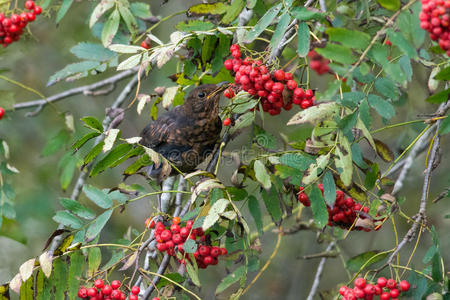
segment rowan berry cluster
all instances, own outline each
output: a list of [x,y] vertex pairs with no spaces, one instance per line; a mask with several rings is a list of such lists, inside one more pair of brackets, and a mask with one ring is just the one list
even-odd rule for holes
[[445,51],[448,56],[450,56],[450,0],[421,0],[422,6],[422,10],[419,15],[421,29],[422,28],[429,32],[431,40],[437,41],[441,49]]
[[310,59],[309,67],[313,70],[319,75],[322,75],[326,73],[330,72],[329,62],[331,62],[313,50],[312,50],[308,52],[308,56]]
[[19,14],[13,13],[8,17],[1,13],[0,14],[0,43],[5,47],[14,42],[19,40],[21,35],[23,34],[23,30],[27,25],[29,23],[34,21],[37,15],[41,14],[42,10],[40,6],[35,5],[34,0],[27,0],[25,3],[25,7],[28,12],[24,11]]
[[402,281],[397,284],[396,280],[392,279],[387,279],[383,277],[379,277],[376,283],[372,284],[368,282],[363,278],[359,278],[355,279],[353,289],[346,286],[341,286],[339,290],[339,294],[343,296],[343,300],[352,300],[361,299],[372,300],[375,296],[379,296],[379,300],[395,300],[399,297],[402,292],[407,292],[410,288],[410,283],[405,280]]
[[[78,297],[82,299],[97,300],[123,300],[127,299],[127,295],[124,292],[120,291],[121,283],[119,280],[112,281],[110,285],[104,283],[103,279],[97,279],[94,283],[94,287],[85,288],[87,287],[81,287],[78,292]],[[131,292],[128,296],[128,300],[138,300],[138,296],[141,289],[137,286],[133,286],[130,291]]]
[[[194,257],[199,268],[205,268],[209,265],[216,265],[218,262],[218,257],[227,254],[227,249],[209,245],[210,237],[206,234],[205,234],[201,227],[197,228],[193,228],[194,223],[192,220],[188,220],[184,226],[180,226],[180,218],[174,218],[171,226],[166,228],[166,226],[161,222],[157,222],[155,226],[155,238],[157,242],[156,247],[160,252],[165,252],[171,256],[176,256],[176,251],[183,255],[185,254],[183,247],[184,243],[189,239],[195,241],[197,245],[197,249],[193,254]],[[183,259],[179,259],[180,263],[185,264],[184,259],[190,260],[189,256],[185,255]]]
[[[329,216],[328,226],[338,226],[347,229],[352,228],[352,230],[359,230],[370,231],[370,229],[357,226],[352,226],[359,214],[359,218],[364,219],[365,217],[361,212],[367,214],[369,211],[369,207],[363,206],[355,201],[350,197],[345,197],[345,192],[338,190],[336,193],[336,199],[333,207],[330,207],[327,203],[327,208]],[[298,199],[303,205],[309,207],[311,204],[308,195],[304,191],[304,187],[300,187],[298,195]],[[324,193],[323,186],[324,185],[320,184],[318,186],[322,193]]]
[[234,59],[227,59],[224,63],[225,68],[231,72],[235,78],[235,83],[228,88],[224,92],[225,97],[230,98],[234,97],[235,93],[242,89],[256,98],[260,98],[263,111],[267,112],[271,115],[277,115],[281,113],[281,109],[289,110],[292,108],[292,104],[296,104],[305,109],[313,105],[315,100],[313,91],[309,89],[305,90],[299,87],[297,82],[293,78],[293,74],[279,69],[271,72],[268,67],[259,60],[254,60],[249,57],[241,59],[242,54],[238,45],[234,44],[229,48]]

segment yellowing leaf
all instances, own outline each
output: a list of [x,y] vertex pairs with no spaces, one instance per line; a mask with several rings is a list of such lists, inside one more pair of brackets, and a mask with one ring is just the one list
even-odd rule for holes
[[320,103],[307,109],[303,110],[296,114],[288,121],[287,125],[303,124],[307,122],[314,124],[318,122],[322,121],[326,119],[331,119],[333,115],[337,114],[339,111],[339,105],[334,102],[329,102],[327,103]]
[[352,159],[351,146],[348,140],[341,131],[339,137],[339,143],[335,149],[335,153],[338,157],[335,157],[335,163],[337,168],[340,173],[340,177],[342,181],[345,186],[350,186],[352,182],[352,176],[353,170]]
[[42,253],[39,258],[39,262],[42,270],[45,276],[48,278],[50,277],[52,270],[52,257],[47,250],[46,252]]
[[268,173],[264,165],[260,160],[256,160],[254,164],[255,177],[262,185],[266,190],[270,189],[271,185],[270,175]]
[[32,275],[34,267],[35,262],[35,258],[31,258],[33,259],[30,259],[24,263],[19,267],[19,271],[23,282],[25,282]]
[[178,86],[172,86],[174,87],[170,87],[166,88],[162,97],[162,106],[166,109],[168,109],[172,103],[178,90]]
[[195,187],[191,197],[191,203],[195,203],[194,202],[200,193],[211,190],[211,189],[216,188],[225,188],[222,183],[221,183],[216,179],[208,179],[201,182]]
[[110,129],[106,132],[106,136],[104,142],[103,149],[102,147],[103,152],[106,152],[110,150],[113,146],[118,134],[120,131],[119,129],[113,128],[111,129]]
[[310,165],[310,167],[305,171],[304,176],[302,180],[302,182],[305,186],[311,184],[317,180],[319,175],[323,172],[327,165],[329,161],[330,157],[330,152],[325,155],[319,156],[316,161],[316,163]]
[[202,227],[203,230],[205,231],[209,228],[211,227],[219,220],[220,216],[225,210],[229,204],[229,200],[225,199],[219,199],[213,204],[209,210],[207,215],[204,220]]
[[394,160],[394,155],[387,145],[380,141],[381,140],[374,139],[375,144],[377,153],[385,162],[390,162]]

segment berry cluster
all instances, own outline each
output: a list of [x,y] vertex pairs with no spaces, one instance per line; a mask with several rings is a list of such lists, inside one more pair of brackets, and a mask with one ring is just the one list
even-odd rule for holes
[[[327,203],[327,208],[329,216],[328,226],[338,226],[347,229],[352,228],[352,230],[359,230],[370,231],[370,229],[357,226],[352,227],[353,223],[354,223],[358,216],[362,219],[366,218],[361,212],[367,214],[369,211],[369,207],[357,203],[350,197],[345,198],[345,192],[338,190],[340,191],[336,191],[336,200],[333,207],[330,207]],[[298,195],[298,200],[305,206],[311,206],[310,201],[308,195],[304,191],[304,187],[300,187]],[[318,186],[322,193],[324,193],[322,184],[319,184]]]
[[[87,287],[81,287],[78,292],[78,297],[82,299],[99,300],[125,300],[127,297],[125,293],[120,291],[121,281],[117,280],[112,281],[110,285],[106,285],[102,279],[97,279],[94,283],[94,287],[85,288]],[[138,300],[138,295],[141,289],[137,286],[133,286],[130,291],[131,292],[128,297],[129,300]]]
[[[190,220],[186,222],[185,226],[181,227],[179,218],[174,218],[170,227],[166,228],[162,222],[157,222],[155,226],[155,238],[157,242],[156,247],[161,252],[165,252],[172,256],[176,256],[176,251],[182,254],[184,254],[183,246],[187,239],[193,240],[198,244],[197,251],[193,254],[199,268],[205,268],[209,265],[216,265],[218,262],[218,257],[227,254],[227,250],[224,248],[220,248],[216,246],[207,245],[210,239],[208,235],[200,228],[193,228],[194,221]],[[187,255],[186,257],[178,262],[185,264],[184,259],[191,260]]]
[[0,13],[0,43],[5,47],[14,42],[19,40],[21,35],[23,34],[23,30],[29,22],[33,22],[38,14],[39,15],[42,11],[42,9],[40,6],[36,6],[33,0],[27,0],[25,3],[25,8],[30,11],[26,12],[24,11],[19,14],[12,13],[10,17],[6,17],[3,13]]
[[312,50],[308,52],[308,56],[310,59],[309,67],[313,70],[319,75],[321,75],[330,72],[329,62],[331,62],[313,50]]
[[407,292],[410,288],[410,283],[405,280],[401,281],[397,286],[397,282],[393,279],[387,279],[383,277],[379,277],[376,284],[367,283],[365,279],[360,277],[360,278],[355,279],[353,289],[346,286],[341,286],[339,290],[339,294],[343,296],[343,300],[352,300],[361,299],[372,300],[375,296],[379,296],[379,300],[396,300],[400,296],[401,292]]
[[252,96],[260,98],[263,110],[271,115],[277,115],[281,113],[281,109],[290,110],[293,103],[299,105],[304,109],[314,105],[315,96],[312,90],[303,90],[293,78],[292,74],[279,69],[271,73],[266,65],[259,60],[254,60],[248,57],[242,60],[239,46],[234,44],[229,48],[234,59],[227,59],[224,63],[225,68],[234,74],[235,79],[235,83],[224,91],[224,96],[228,98],[234,97],[235,93],[241,89],[248,92]]
[[3,117],[5,112],[4,108],[0,107],[0,121]]
[[429,32],[431,40],[437,41],[441,49],[445,51],[448,56],[450,56],[450,0],[421,0],[422,6],[422,10],[419,15],[421,29],[422,28]]

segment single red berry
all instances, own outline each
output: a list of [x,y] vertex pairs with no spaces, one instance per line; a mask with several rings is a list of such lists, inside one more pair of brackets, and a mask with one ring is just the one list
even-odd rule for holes
[[21,22],[27,23],[29,21],[28,18],[27,13],[25,12],[23,12],[19,15]]
[[285,79],[285,72],[282,70],[276,70],[273,74],[274,78],[278,81],[284,81]]
[[111,298],[116,300],[120,300],[121,298],[122,293],[118,290],[114,289],[116,290],[113,290],[111,294]]
[[390,289],[395,289],[397,286],[397,284],[395,280],[393,279],[388,279],[386,285],[387,288]]
[[364,290],[358,287],[355,287],[353,290],[356,297],[361,299],[365,297],[365,293]]
[[180,229],[180,233],[181,237],[185,238],[188,237],[189,233],[189,229],[185,227],[183,227]]
[[267,74],[268,72],[268,70],[266,66],[265,65],[261,65],[259,68],[260,73],[263,74]]
[[15,14],[12,14],[10,18],[12,24],[17,24],[21,21],[19,15]]
[[174,225],[173,223],[170,227],[170,231],[173,233],[179,233],[180,231],[180,227],[179,225],[174,223]]
[[311,89],[307,89],[306,91],[305,89],[305,97],[310,98],[314,96],[314,94],[312,90]]
[[5,113],[5,112],[4,108],[0,107],[0,121],[2,119]]
[[297,88],[297,82],[294,80],[288,80],[286,84],[286,85],[289,90],[295,90],[293,89]]
[[172,234],[170,230],[165,229],[161,234],[161,239],[164,241],[168,241],[172,238]]
[[382,291],[382,288],[377,285],[374,285],[375,293],[375,295],[381,295]]
[[305,97],[305,93],[303,89],[301,88],[295,88],[294,91],[293,95],[295,95],[293,96],[297,98],[301,98]]
[[409,290],[410,288],[410,283],[408,281],[404,280],[399,283],[399,284],[401,291],[405,292]]
[[273,84],[272,91],[278,94],[281,94],[283,92],[284,86],[281,82],[276,82]]
[[344,296],[348,289],[348,287],[346,286],[341,286],[339,289],[339,294],[343,296]]
[[88,292],[86,288],[82,287],[81,287],[78,292],[78,297],[83,299],[88,297],[87,291]]
[[288,72],[286,72],[285,75],[285,80],[292,80],[293,78],[293,74]]
[[12,24],[10,19],[9,18],[5,18],[2,22],[3,27],[8,27],[12,25],[10,24]]
[[172,237],[172,241],[176,244],[179,245],[177,244],[183,243],[183,239],[181,235],[179,233],[175,233]]
[[380,300],[389,300],[390,298],[390,293],[388,292],[383,292],[380,296]]
[[120,287],[121,283],[119,280],[115,280],[111,282],[111,286],[113,290],[116,290]]
[[211,256],[207,256],[203,258],[203,262],[205,265],[209,265],[213,263],[213,257]]
[[145,222],[146,229],[147,228],[154,228],[155,226],[155,221],[151,219],[153,218],[147,218]]
[[39,6],[35,6],[34,9],[34,13],[37,15],[41,14],[42,10],[43,9]]
[[241,56],[241,52],[239,50],[235,50],[232,52],[232,56],[237,59],[238,58],[242,57]]
[[129,300],[138,300],[139,299],[138,296],[139,295],[131,294],[129,296]]
[[392,289],[390,292],[391,299],[392,298],[396,298],[400,295],[400,291],[397,289]]
[[146,41],[142,41],[140,45],[142,48],[149,49],[150,47],[150,46]]
[[93,287],[89,288],[87,291],[87,295],[90,297],[95,297],[97,294],[97,289]]
[[362,288],[360,289],[364,288],[365,284],[366,286],[366,280],[364,278],[360,277],[354,280],[356,281],[354,283],[355,287]]
[[35,5],[34,1],[28,0],[25,2],[25,8],[29,10],[30,10],[34,9]]
[[364,291],[366,295],[374,295],[376,291],[375,288],[376,287],[372,284],[368,284],[364,287]]
[[235,44],[232,44],[230,47],[230,52],[232,52],[236,50],[239,50],[239,48],[240,50],[239,45]]
[[104,287],[104,281],[101,279],[97,279],[94,284],[96,288],[100,289]]
[[228,253],[226,248],[220,248],[221,253],[219,254],[222,255],[226,255]]
[[230,118],[226,118],[223,122],[224,127],[225,126],[229,126],[231,123],[231,122]]
[[225,59],[224,65],[227,70],[232,70],[233,68],[233,61],[231,59],[227,59],[226,61]]
[[208,256],[210,253],[210,248],[207,246],[200,246],[199,249],[199,254],[202,256]]
[[152,298],[152,300],[159,300],[161,299],[157,297],[153,297],[155,298]]
[[140,291],[140,288],[137,286],[133,286],[131,289],[131,293],[135,295],[138,295]]
[[105,285],[102,289],[101,291],[103,295],[109,295],[111,294],[113,290],[111,286],[109,285]]
[[210,250],[210,255],[213,257],[218,257],[221,253],[221,251],[219,247],[214,246],[214,248],[213,246]]
[[188,220],[186,223],[186,228],[190,230],[193,226],[194,222],[192,220]]

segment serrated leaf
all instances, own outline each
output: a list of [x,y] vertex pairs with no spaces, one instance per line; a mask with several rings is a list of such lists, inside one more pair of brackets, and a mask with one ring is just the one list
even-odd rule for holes
[[439,71],[434,77],[434,79],[439,80],[450,80],[450,66],[447,66],[447,67]]
[[280,4],[272,6],[264,15],[263,15],[255,26],[249,31],[247,33],[244,38],[245,43],[250,43],[254,41],[272,22],[278,14],[281,9],[281,4]]
[[52,265],[53,259],[51,254],[47,251],[46,251],[39,256],[39,263],[42,271],[44,275],[48,278],[50,278],[50,274],[51,276],[53,266]]
[[280,157],[280,163],[299,170],[303,171],[307,170],[309,166],[313,163],[314,163],[314,159],[311,158],[305,155],[288,153],[289,154],[285,154]]
[[260,236],[263,234],[263,224],[261,212],[259,203],[257,199],[252,195],[251,194],[248,198],[248,208],[254,220],[256,227]]
[[50,76],[47,86],[49,86],[55,83],[72,75],[86,73],[89,71],[94,69],[100,66],[101,62],[97,61],[85,60],[87,61],[83,61],[75,63],[69,64],[62,69]]
[[216,26],[212,23],[207,21],[195,20],[190,20],[186,22],[183,22],[185,21],[180,22],[175,26],[177,30],[184,31],[182,32],[201,31],[206,31],[214,28]]
[[449,88],[433,95],[427,98],[426,101],[432,103],[441,103],[447,101],[449,98],[450,92],[450,88]]
[[111,128],[105,132],[105,135],[104,144],[102,148],[102,151],[105,152],[109,151],[113,146],[117,138],[120,131],[119,129],[115,128]]
[[101,40],[104,47],[109,47],[107,46],[111,45],[112,41],[118,30],[120,22],[120,14],[119,12],[116,8],[110,15],[105,23],[105,24],[102,30],[101,36]]
[[377,154],[386,162],[390,162],[394,160],[394,155],[393,153],[386,144],[381,141],[377,139],[374,139]]
[[272,186],[272,187],[269,192],[263,189],[261,193],[263,200],[267,210],[275,223],[281,221],[282,216],[282,212],[280,206],[280,201],[277,190],[275,186]]
[[336,186],[333,177],[333,175],[328,170],[323,177],[322,183],[323,185],[325,202],[331,207],[333,207],[336,199]]
[[216,179],[207,179],[198,184],[197,185],[194,189],[191,198],[191,203],[194,203],[199,194],[203,192],[208,191],[212,189],[217,188],[222,189],[226,187]]
[[120,14],[122,18],[127,26],[128,29],[132,35],[136,34],[138,31],[138,26],[137,22],[135,18],[128,7],[122,4],[122,2],[119,2],[118,6]]
[[98,132],[90,132],[85,135],[80,139],[73,144],[72,147],[74,150],[78,150],[87,142],[93,138],[94,138],[100,135],[100,133]]
[[326,119],[329,119],[339,112],[339,106],[334,102],[330,102],[328,103],[320,103],[307,109],[303,110],[296,114],[288,121],[287,125],[303,124],[309,121],[311,124],[315,124]]
[[[282,13],[279,19],[275,30],[272,36],[272,38],[270,42],[270,47],[274,50],[278,47],[288,27],[291,20],[291,15],[287,12],[283,12],[285,13]],[[309,34],[309,29],[308,31],[308,36]]]
[[335,44],[330,43],[326,43],[328,44],[323,48],[315,48],[315,51],[324,57],[334,61],[337,62],[344,64],[352,64],[356,62],[356,58],[352,53],[351,49],[347,47]]
[[369,94],[368,97],[368,102],[370,106],[376,110],[379,115],[386,119],[391,119],[395,114],[395,110],[393,106],[389,102],[378,96],[373,94]]
[[127,53],[132,54],[137,53],[146,49],[139,46],[130,45],[122,44],[112,44],[108,46],[108,50],[109,49],[112,51],[120,53]]
[[146,19],[152,17],[152,15],[150,9],[150,5],[146,3],[142,2],[134,2],[130,4],[130,9],[134,16],[138,17],[139,18]]
[[117,66],[117,70],[125,70],[130,69],[138,65],[141,61],[143,57],[143,53],[139,53],[129,57],[123,61]]
[[316,181],[321,173],[323,172],[328,164],[330,157],[330,153],[325,154],[327,155],[322,155],[318,157],[315,163],[311,164],[309,168],[305,171],[304,176],[302,180],[303,185],[308,185]]
[[89,220],[94,219],[96,215],[95,214],[92,210],[84,206],[77,201],[69,198],[62,198],[61,197],[60,202],[63,207],[79,217]]
[[378,3],[383,7],[389,10],[395,11],[399,9],[401,5],[401,4],[400,0],[377,0]]
[[406,55],[410,58],[414,59],[418,58],[417,52],[416,50],[403,35],[403,34],[399,32],[394,32],[390,27],[387,31],[387,34],[392,44],[396,46]]
[[239,129],[246,127],[252,124],[255,119],[255,116],[253,112],[248,112],[238,117],[240,118],[238,118],[235,122],[235,125],[231,128],[230,133],[234,133],[235,132]]
[[101,252],[99,247],[88,248],[88,276],[93,276],[97,271],[101,263]]
[[90,241],[94,239],[99,234],[110,218],[112,214],[113,210],[109,209],[97,217],[93,223],[89,226],[86,232],[86,236],[85,241]]
[[338,157],[335,157],[335,164],[337,169],[340,174],[340,177],[345,186],[350,186],[352,182],[353,167],[352,160],[351,146],[346,136],[340,131],[339,138],[339,143],[335,149],[335,153]]
[[33,277],[30,277],[29,279],[23,282],[20,288],[20,300],[24,300],[33,299],[34,293],[33,291],[34,287],[34,282]]
[[65,262],[64,263],[62,258],[58,258],[60,259],[55,259],[52,280],[54,295],[54,299],[65,299],[65,293],[67,290],[67,266]]
[[241,266],[235,270],[224,278],[222,279],[221,283],[217,286],[216,291],[215,290],[216,295],[221,293],[224,291],[233,284],[238,281],[245,275],[247,271],[245,266]]
[[[190,262],[186,262],[186,271],[191,279],[192,283],[193,283],[197,286],[200,287],[201,285],[198,275],[198,268],[193,266]],[[192,258],[191,262],[193,260]]]
[[298,25],[297,38],[298,39],[297,46],[297,53],[299,57],[305,57],[308,53],[310,49],[310,33],[309,28],[306,22],[300,22],[299,27]]
[[113,0],[102,0],[94,9],[91,15],[89,23],[89,27],[92,28],[94,25],[100,18],[104,13],[110,9],[115,5],[115,1]]
[[56,18],[56,23],[58,24],[66,14],[70,8],[74,0],[63,0],[61,5],[58,11]]
[[203,223],[202,228],[205,231],[209,228],[211,227],[219,220],[220,216],[225,210],[229,204],[229,200],[225,199],[221,199],[217,200],[211,207],[208,212],[208,213],[205,218]]
[[308,21],[314,19],[323,20],[325,16],[326,15],[316,10],[309,9],[303,6],[297,6],[299,7],[294,7],[291,12],[295,17],[297,19],[300,21]]
[[138,252],[137,251],[127,258],[127,259],[123,265],[119,270],[120,271],[124,271],[128,269],[135,264],[136,260],[138,256]]
[[314,220],[318,227],[322,228],[326,225],[327,225],[329,217],[328,214],[327,208],[321,192],[319,188],[317,186],[313,186],[313,187],[309,195],[310,200],[311,204],[311,208],[313,213]]
[[98,206],[104,209],[108,209],[108,208],[112,207],[113,202],[112,200],[107,193],[91,185],[84,185],[82,189],[86,196]]
[[358,119],[356,123],[356,128],[361,130],[363,134],[368,141],[370,145],[371,145],[374,150],[376,150],[375,142],[374,141],[370,133],[370,132],[365,125],[362,120],[358,118]]
[[211,15],[209,14],[215,15],[219,15],[225,13],[226,13],[229,8],[229,6],[221,2],[218,2],[214,3],[207,3],[199,4],[191,6],[188,10],[189,13],[195,15]]
[[119,159],[126,155],[129,151],[133,149],[133,145],[129,144],[120,144],[112,150],[101,160],[93,167],[89,175],[90,176],[95,176],[100,173],[107,169],[108,167],[112,167]]
[[363,265],[365,265],[370,259],[370,261],[365,267],[369,267],[373,264],[382,260],[387,257],[388,253],[380,254],[379,255],[379,251],[369,251],[360,254],[349,259],[346,263],[346,268],[351,272],[356,272],[360,270]]
[[68,273],[68,293],[69,299],[76,299],[79,288],[79,283],[82,276],[83,271],[84,267],[84,257],[80,250],[69,254],[70,262]]
[[94,117],[89,116],[81,118],[81,121],[83,121],[87,127],[98,131],[101,132],[103,132],[103,127],[100,121],[99,121]]
[[53,216],[53,220],[60,224],[70,227],[74,229],[80,229],[83,225],[82,221],[78,219],[75,215],[72,214],[67,211],[58,211],[54,217]]
[[166,109],[168,109],[172,103],[178,90],[178,86],[172,86],[174,87],[170,87],[166,88],[162,97],[162,106]]
[[347,29],[343,28],[334,27],[330,27],[325,31],[328,35],[330,41],[338,42],[347,47],[354,48],[362,50],[366,49],[370,42],[371,38],[369,34],[360,31]]
[[254,164],[254,166],[255,176],[259,183],[266,189],[270,189],[271,185],[270,175],[268,173],[264,165],[260,160],[256,160]]
[[246,0],[234,0],[231,5],[227,10],[224,16],[221,21],[224,24],[229,24],[237,18],[246,5]]
[[101,44],[97,44],[85,42],[81,42],[74,46],[70,50],[75,56],[81,59],[99,61],[106,61],[111,59],[117,55],[115,53],[105,48]]
[[33,258],[28,260],[19,267],[19,271],[21,276],[22,281],[24,282],[30,278],[33,272],[34,267],[36,258]]
[[391,99],[392,100],[396,100],[399,96],[399,92],[394,82],[385,77],[381,77],[376,80],[374,85],[376,90],[381,94],[386,97]]

